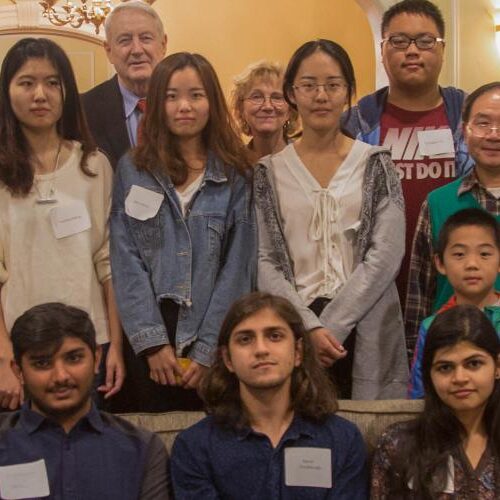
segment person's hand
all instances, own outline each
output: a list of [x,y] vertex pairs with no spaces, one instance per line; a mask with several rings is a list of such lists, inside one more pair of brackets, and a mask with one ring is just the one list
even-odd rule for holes
[[162,385],[177,385],[176,376],[182,377],[183,374],[182,369],[178,363],[173,348],[169,345],[165,345],[161,349],[150,355],[147,355],[147,360],[150,370],[150,378],[155,382]]
[[313,345],[320,363],[325,367],[330,367],[336,360],[343,358],[347,355],[347,352],[334,336],[332,332],[325,328],[321,327],[312,330],[310,333],[311,339]]
[[6,359],[2,359],[0,362],[0,408],[14,410],[18,408],[23,402],[24,397],[23,394],[23,389],[19,379],[14,373],[10,364],[10,360]]
[[208,368],[192,360],[189,367],[186,370],[182,376],[181,383],[182,386],[187,389],[196,389],[206,372],[207,372]]
[[104,399],[107,399],[119,392],[123,384],[125,377],[125,369],[121,347],[117,347],[112,341],[109,347],[105,362],[106,368],[106,375],[105,384],[98,387],[98,391],[104,393]]

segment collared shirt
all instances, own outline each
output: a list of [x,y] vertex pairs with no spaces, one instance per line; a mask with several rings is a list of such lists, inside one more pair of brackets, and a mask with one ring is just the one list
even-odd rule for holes
[[43,459],[47,472],[50,490],[50,499],[57,500],[138,500],[165,500],[169,499],[167,478],[168,466],[167,452],[159,437],[152,433],[135,427],[121,418],[98,411],[95,406],[67,433],[56,423],[34,411],[25,403],[19,412],[0,414],[0,466],[30,463]]
[[[332,415],[324,422],[318,423],[296,416],[276,447],[273,447],[268,437],[249,428],[238,430],[224,428],[217,424],[212,417],[208,417],[181,433],[176,439],[172,452],[172,480],[176,499],[236,499],[255,500],[304,498],[311,499],[332,499],[359,500],[368,498],[365,447],[361,434],[355,425],[338,416]],[[285,449],[303,447],[331,449],[332,488],[289,486],[285,485]]]
[[[418,220],[413,243],[408,283],[408,292],[406,300],[405,317],[405,326],[407,343],[410,359],[414,350],[420,325],[424,318],[432,314],[432,306],[436,291],[436,271],[433,260],[433,248],[432,229],[427,199],[422,205]],[[458,196],[470,192],[481,206],[490,213],[496,216],[500,215],[500,199],[495,198],[480,182],[474,169],[464,177],[458,190]]]
[[121,94],[123,98],[124,110],[128,135],[132,146],[137,146],[137,129],[143,114],[137,109],[137,103],[142,98],[138,96],[124,86],[118,80]]

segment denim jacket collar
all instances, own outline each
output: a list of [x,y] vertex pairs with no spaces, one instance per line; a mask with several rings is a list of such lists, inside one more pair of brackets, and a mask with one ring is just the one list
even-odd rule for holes
[[[223,162],[218,160],[213,152],[209,150],[207,157],[204,176],[202,185],[207,182],[223,183],[228,181]],[[166,192],[175,189],[175,187],[169,177],[159,170],[155,170],[153,175],[157,181]]]

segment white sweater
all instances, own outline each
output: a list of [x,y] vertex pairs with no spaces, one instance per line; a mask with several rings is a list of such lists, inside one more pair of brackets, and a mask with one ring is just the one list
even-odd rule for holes
[[[69,158],[54,174],[36,175],[34,187],[26,197],[12,196],[5,186],[0,187],[0,266],[1,300],[6,326],[9,333],[15,320],[25,311],[35,305],[55,301],[78,307],[88,312],[96,328],[97,342],[101,344],[109,341],[109,327],[102,284],[111,278],[109,255],[109,236],[108,219],[110,207],[113,172],[107,159],[100,151],[88,157],[88,168],[97,174],[94,178],[84,174],[79,165],[82,154],[80,144],[74,141]],[[83,202],[90,219],[90,228],[81,232],[57,239],[51,219],[51,210],[74,206],[77,201]],[[46,197],[52,187],[57,202],[49,204],[40,204],[36,201],[41,195]]]

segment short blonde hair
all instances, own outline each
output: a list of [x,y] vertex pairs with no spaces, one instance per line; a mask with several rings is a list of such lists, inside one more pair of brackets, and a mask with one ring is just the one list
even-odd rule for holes
[[[257,78],[268,79],[274,77],[279,80],[283,80],[284,70],[280,64],[263,60],[258,62],[251,64],[239,75],[233,78],[234,86],[231,95],[231,108],[241,132],[248,136],[252,135],[250,129],[243,116],[243,102],[246,95]],[[284,137],[286,140],[297,131],[297,112],[291,108],[288,123],[284,131]]]

